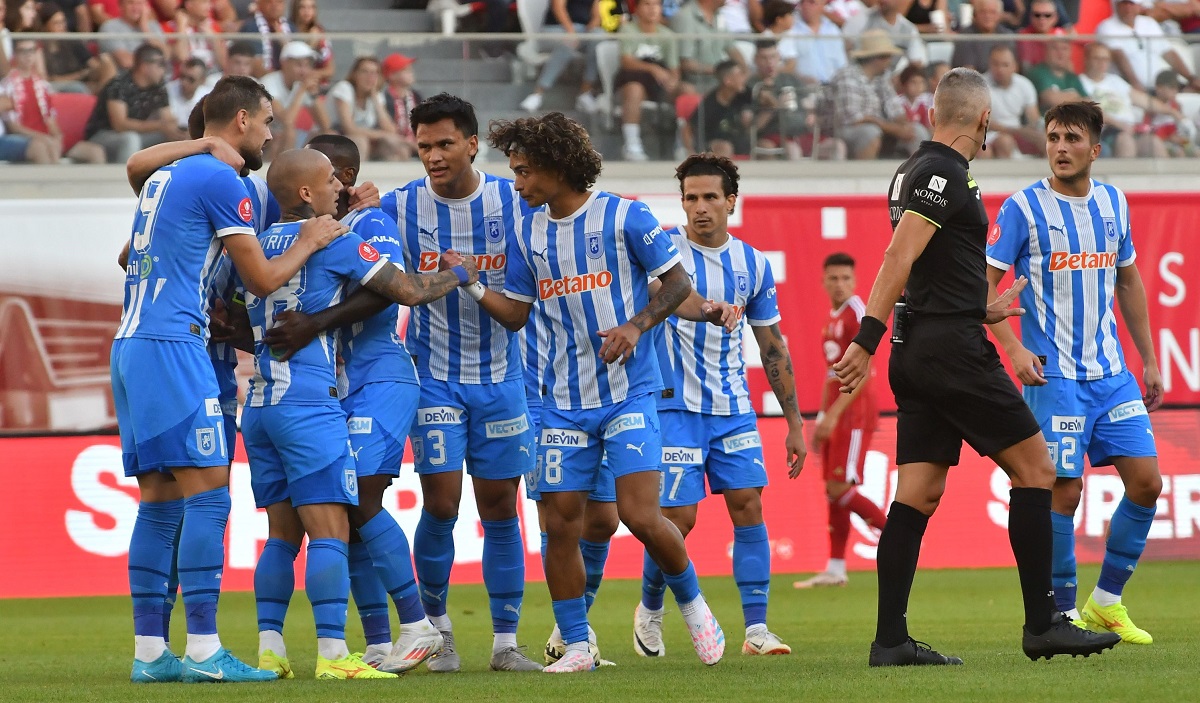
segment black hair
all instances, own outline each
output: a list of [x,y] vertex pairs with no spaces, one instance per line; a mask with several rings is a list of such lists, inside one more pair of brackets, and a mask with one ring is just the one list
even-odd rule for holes
[[795,6],[785,0],[766,0],[762,5],[762,18],[763,26],[768,28],[772,26],[777,20],[790,14],[795,10]]
[[272,99],[269,92],[253,78],[246,76],[226,76],[219,80],[204,100],[203,117],[206,124],[225,125],[232,121],[242,109],[255,116],[261,108],[261,101],[265,98],[269,103]]
[[722,181],[722,188],[724,196],[737,195],[740,178],[737,165],[728,158],[723,156],[718,156],[710,152],[691,155],[676,168],[676,177],[679,182],[682,194],[685,178],[697,176],[719,176]]
[[187,127],[190,140],[203,138],[205,129],[204,106],[209,96],[205,95],[198,101],[191,111],[188,118]]
[[159,47],[146,43],[142,43],[135,51],[133,57],[134,65],[138,66],[148,62],[156,58],[161,58],[165,60],[165,53]]
[[826,257],[823,263],[823,268],[827,268],[833,266],[846,266],[854,268],[856,263],[854,258],[848,254],[843,252],[836,252]]
[[231,43],[229,47],[228,52],[228,56],[243,56],[254,57],[258,56],[258,50],[254,43],[247,41],[239,41]]
[[1099,143],[1104,124],[1104,118],[1102,110],[1097,102],[1089,101],[1073,101],[1062,103],[1049,109],[1044,116],[1044,122],[1048,128],[1052,121],[1063,127],[1075,127],[1085,129],[1088,133],[1092,144]]
[[726,59],[714,65],[713,73],[718,81],[722,80],[729,72],[739,67],[739,64],[735,61]]
[[594,149],[587,131],[581,124],[559,112],[550,112],[543,116],[492,121],[489,134],[489,143],[507,156],[514,152],[524,154],[532,166],[561,174],[568,184],[577,192],[585,192],[594,184],[600,173],[602,166],[600,154]]
[[361,155],[358,145],[351,139],[342,135],[332,134],[322,134],[312,137],[307,143],[307,147],[321,152],[329,157],[335,168],[352,168],[357,172],[361,166]]
[[473,105],[459,97],[443,92],[425,99],[414,107],[410,113],[410,124],[415,133],[418,125],[425,124],[430,125],[449,118],[466,138],[478,135],[478,122]]

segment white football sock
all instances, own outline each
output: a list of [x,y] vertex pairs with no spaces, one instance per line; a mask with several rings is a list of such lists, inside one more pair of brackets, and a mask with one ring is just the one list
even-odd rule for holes
[[1077,608],[1073,608],[1068,611],[1063,612],[1069,619],[1074,620],[1080,620],[1081,616]]
[[269,650],[278,657],[287,658],[287,653],[285,644],[281,632],[274,630],[259,631],[259,654],[261,658],[263,653]]
[[516,633],[494,633],[493,652],[497,652],[504,649],[517,647]]
[[571,643],[566,645],[566,652],[573,652],[571,651],[581,652],[585,654],[589,654],[589,644],[587,641]]
[[837,575],[846,575],[846,563],[845,559],[836,559],[830,558],[826,568],[826,572]]
[[391,651],[391,643],[380,643],[378,644],[372,644],[367,646],[363,655],[364,660],[369,660],[373,658],[387,657]]
[[139,636],[135,635],[135,658],[143,662],[151,663],[158,659],[168,648],[164,638],[155,636]]
[[746,627],[746,638],[749,639],[756,637],[765,636],[768,631],[766,624],[761,623]]
[[221,648],[221,643],[218,634],[207,634],[203,635],[188,633],[185,654],[194,661],[199,662],[207,660],[216,654]]
[[434,616],[428,616],[429,621],[440,631],[445,632],[452,631],[452,626],[451,621],[448,615],[436,615]]
[[331,661],[341,659],[349,655],[349,651],[344,639],[335,638],[317,637],[318,651],[320,656]]
[[1121,602],[1121,596],[1105,591],[1097,586],[1092,593],[1092,599],[1100,606],[1105,607],[1117,604]]
[[689,627],[694,627],[701,626],[705,623],[707,616],[707,607],[703,595],[699,595],[687,604],[680,604],[680,612]]

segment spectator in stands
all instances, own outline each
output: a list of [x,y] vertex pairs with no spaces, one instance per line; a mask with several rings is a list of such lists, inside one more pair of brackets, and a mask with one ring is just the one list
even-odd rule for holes
[[1045,139],[1041,117],[1038,107],[1038,93],[1032,82],[1017,72],[1017,62],[1013,48],[1003,45],[997,45],[992,50],[989,60],[989,71],[984,75],[991,93],[992,107],[990,126],[986,139],[989,150],[980,152],[982,158],[1012,159],[1020,154],[1043,155]]
[[761,34],[763,38],[776,38],[784,64],[784,70],[794,71],[796,60],[796,46],[798,40],[784,36],[791,34],[797,19],[796,11],[797,6],[786,0],[765,0],[761,5],[761,19],[763,26]]
[[893,42],[887,32],[878,29],[869,31],[860,38],[858,48],[850,53],[851,62],[837,73],[822,96],[821,118],[823,132],[839,137],[845,142],[850,159],[871,159],[894,150],[909,155],[918,147],[921,135],[916,126],[904,119],[903,113],[896,114],[887,112],[896,94],[892,86],[890,68],[895,59],[903,53]]
[[328,107],[335,128],[355,142],[363,156],[369,160],[386,161],[411,158],[406,145],[397,132],[395,123],[387,111],[381,91],[381,72],[379,60],[372,56],[357,58],[346,78],[333,85],[327,96]]
[[170,109],[175,118],[177,126],[182,130],[186,131],[189,117],[193,108],[206,95],[210,92],[211,88],[207,81],[208,69],[204,61],[199,58],[194,57],[187,60],[180,69],[178,77],[168,82],[166,87]]
[[314,71],[323,83],[331,81],[335,71],[335,66],[331,43],[325,35],[325,30],[319,22],[317,0],[293,0],[289,20],[294,31],[298,34],[306,34],[310,36],[305,39],[314,50],[317,56],[314,66]]
[[1149,15],[1164,25],[1164,29],[1168,26],[1173,25],[1168,32],[1173,34],[1176,30],[1180,33],[1200,33],[1200,0],[1161,0],[1154,4],[1153,9],[1149,11]]
[[718,11],[718,26],[722,27],[724,32],[748,34],[757,31],[756,27],[761,27],[762,21],[762,6],[760,0],[724,0]]
[[[788,159],[795,160],[803,157],[802,139],[807,135],[811,141],[810,115],[801,108],[801,101],[805,92],[805,85],[797,75],[781,71],[782,61],[778,47],[771,38],[757,41],[754,61],[755,75],[750,87],[751,103],[754,110],[754,127],[756,131],[756,146],[765,149],[782,148]],[[824,158],[837,158],[836,149],[832,143],[826,143],[820,152]]]
[[183,0],[176,17],[165,24],[166,31],[179,36],[172,42],[173,59],[178,66],[182,66],[191,59],[199,59],[206,68],[206,73],[224,73],[228,65],[226,42],[218,37],[212,38],[200,35],[221,33],[220,25],[211,17],[212,0]]
[[1073,70],[1071,41],[1067,40],[1054,40],[1047,43],[1044,61],[1025,72],[1038,91],[1039,103],[1043,113],[1048,109],[1064,102],[1076,101],[1089,97],[1078,76]]
[[[37,42],[18,35],[14,42],[14,54],[10,71],[0,82],[0,92],[11,100],[11,108],[2,115],[6,132],[29,139],[24,159],[36,163],[57,163],[64,155],[63,135],[51,102],[52,87],[41,75],[38,60],[39,46]],[[66,156],[74,160],[90,163],[102,163],[104,159],[103,151],[93,145],[82,143],[73,146]]]
[[[44,164],[53,162],[52,148],[48,139],[35,138],[21,134],[10,134],[5,127],[6,119],[0,119],[0,162],[19,163],[35,163]],[[9,115],[13,109],[13,99],[4,92],[3,84],[0,82],[0,116]]]
[[38,32],[42,31],[37,2],[33,0],[9,0],[4,16],[5,27],[10,33],[27,32]]
[[[8,72],[13,51],[12,45],[11,34],[6,26],[0,23],[0,77]],[[0,0],[0,17],[6,16],[7,12],[7,8],[5,0]]]
[[929,111],[933,108],[933,94],[929,89],[929,84],[924,72],[919,66],[910,65],[900,72],[898,80],[900,91],[896,98],[899,110],[903,111],[906,121],[923,126],[928,133],[933,129]]
[[[844,32],[846,22],[857,15],[867,11],[867,5],[860,0],[829,0],[825,8],[825,15],[839,27]],[[875,0],[869,0],[873,6]]]
[[[1067,29],[1059,25],[1060,19],[1057,3],[1053,0],[1032,0],[1029,11],[1029,23],[1020,30],[1019,34],[1026,35],[1068,35]],[[1048,43],[1044,41],[1019,41],[1017,47],[1017,55],[1020,65],[1027,71],[1032,67],[1044,61]]]
[[273,41],[269,38],[269,34],[291,34],[294,30],[285,15],[285,0],[257,0],[255,12],[238,28],[241,33],[257,33],[263,36],[256,44],[256,56],[253,76],[260,77],[281,68],[281,53],[283,49],[283,42]]
[[258,50],[254,44],[246,42],[233,42],[229,47],[225,75],[234,76],[253,76]]
[[222,31],[226,33],[233,33],[238,31],[242,23],[238,13],[239,11],[235,4],[229,0],[212,0],[212,16],[218,23]]
[[72,32],[91,33],[94,29],[87,0],[57,0],[57,2],[39,2],[39,12],[44,28],[49,14],[43,9],[46,5],[51,4],[56,5],[64,14],[66,25],[66,31]]
[[170,110],[164,79],[166,67],[165,52],[157,46],[145,44],[135,50],[132,69],[116,77],[101,90],[97,104],[85,127],[85,140],[103,147],[109,163],[125,163],[132,154],[141,149],[156,144],[185,138],[187,133],[179,129]]
[[[43,43],[42,52],[46,67],[47,77],[56,92],[94,93],[116,74],[116,68],[108,54],[93,58],[82,41],[73,40],[64,35],[63,39],[52,39]],[[67,16],[59,5],[54,2],[43,2],[39,8],[45,32],[66,35],[68,31]]]
[[847,60],[842,32],[826,12],[826,0],[799,0],[795,14],[798,18],[789,34],[798,38],[781,41],[780,49],[785,61],[785,70],[796,73],[802,81],[810,85],[824,84],[830,81],[836,72],[847,65]]
[[746,73],[745,59],[737,49],[732,40],[705,36],[724,33],[717,20],[722,0],[692,0],[683,5],[671,20],[671,28],[676,34],[701,35],[698,39],[681,39],[679,49],[681,77],[693,91],[706,92],[716,84],[715,65],[725,60],[732,60],[744,69],[742,74]]
[[1161,141],[1170,157],[1195,157],[1200,155],[1200,149],[1197,145],[1197,124],[1183,117],[1177,98],[1178,94],[1187,84],[1175,71],[1169,69],[1159,73],[1154,82],[1154,96],[1166,109],[1159,111],[1147,110],[1144,120],[1143,130],[1158,137]]
[[623,159],[633,161],[644,161],[648,159],[641,137],[642,102],[649,101],[664,104],[672,101],[680,81],[680,63],[678,45],[671,30],[661,24],[661,0],[639,0],[633,22],[623,25],[619,31],[621,56],[619,69],[614,80],[614,90],[620,97],[622,111]]
[[928,89],[930,93],[936,93],[937,88],[942,78],[951,68],[950,64],[944,61],[936,61],[929,64],[925,67],[925,76],[928,83]]
[[[110,55],[118,69],[127,71],[132,69],[134,64],[134,52],[144,43],[157,48],[165,55],[167,51],[166,44],[161,38],[164,34],[161,26],[156,21],[145,0],[119,0],[119,16],[107,20],[99,26],[100,33],[110,36],[100,40],[99,45],[102,52]],[[131,35],[147,34],[156,35],[156,38],[143,41],[140,37]]]
[[[1016,47],[1011,38],[998,38],[993,39],[970,41],[956,41],[951,61],[954,67],[969,67],[981,72],[989,70],[989,63],[992,52],[996,46]],[[1000,0],[972,0],[972,25],[959,30],[959,34],[980,36],[1011,35],[1013,31],[1001,23],[1002,5]]]
[[422,96],[413,89],[415,81],[415,73],[412,66],[416,59],[397,53],[393,53],[386,57],[381,64],[385,85],[383,93],[386,110],[395,125],[396,131],[405,146],[398,154],[398,159],[408,159],[417,153],[415,133],[410,121],[410,115],[413,108],[422,101]]
[[259,80],[273,98],[274,119],[271,125],[273,140],[267,144],[268,160],[278,153],[302,146],[313,133],[313,126],[320,133],[331,132],[331,122],[325,108],[318,99],[320,83],[313,70],[315,53],[309,45],[302,41],[291,41],[281,50],[278,60],[281,68],[264,76]]
[[713,71],[718,85],[705,95],[684,132],[683,141],[689,152],[710,151],[719,156],[732,157],[736,155],[747,156],[750,152],[749,136],[753,115],[750,95],[747,89],[747,72],[740,64],[731,60],[719,62]]
[[1002,16],[1001,21],[1003,25],[1013,30],[1018,30],[1025,25],[1026,7],[1026,0],[1002,0]]
[[1112,73],[1112,51],[1102,42],[1092,42],[1085,49],[1085,71],[1079,77],[1090,98],[1098,103],[1103,111],[1104,127],[1101,141],[1108,155],[1119,157],[1167,157],[1167,149],[1161,138],[1143,125],[1141,117],[1135,112],[1135,107],[1148,113],[1167,114],[1173,118],[1183,118],[1182,114],[1143,91],[1134,88],[1116,73]]
[[596,105],[592,91],[599,74],[596,67],[594,44],[590,42],[581,42],[579,36],[599,30],[599,0],[551,0],[545,21],[544,32],[566,34],[566,40],[556,40],[548,48],[552,51],[541,70],[534,92],[521,101],[520,107],[529,112],[536,112],[541,109],[545,91],[549,90],[568,66],[578,49],[583,52],[585,63],[585,73],[576,102],[576,109],[588,113],[596,112]]
[[1151,16],[1140,14],[1142,10],[1153,7],[1153,0],[1117,0],[1114,15],[1100,22],[1094,33],[1112,50],[1112,60],[1122,77],[1134,88],[1144,90],[1154,79],[1158,60],[1162,59],[1196,89],[1200,89],[1200,79],[1190,71],[1184,60],[1168,42],[1161,26]]
[[848,20],[841,30],[847,36],[862,35],[871,30],[880,30],[886,32],[894,43],[906,56],[909,63],[924,65],[927,59],[926,48],[917,28],[900,13],[899,9],[903,0],[878,0],[875,7]]
[[900,9],[906,19],[914,25],[923,34],[936,34],[948,32],[950,17],[947,0],[901,0]]

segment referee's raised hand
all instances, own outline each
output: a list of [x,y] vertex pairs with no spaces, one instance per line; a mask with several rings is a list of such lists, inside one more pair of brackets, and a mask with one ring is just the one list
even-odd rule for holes
[[986,307],[986,315],[984,319],[984,324],[993,324],[1012,316],[1017,316],[1025,314],[1025,309],[1020,307],[1014,308],[1010,307],[1028,283],[1026,276],[1020,276],[1013,284]]

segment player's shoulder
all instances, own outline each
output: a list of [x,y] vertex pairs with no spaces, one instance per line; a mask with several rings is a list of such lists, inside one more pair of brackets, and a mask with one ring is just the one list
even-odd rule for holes
[[1117,186],[1092,179],[1092,197],[1104,196],[1109,198],[1113,202],[1120,203],[1123,207],[1126,202],[1126,196],[1122,189]]

